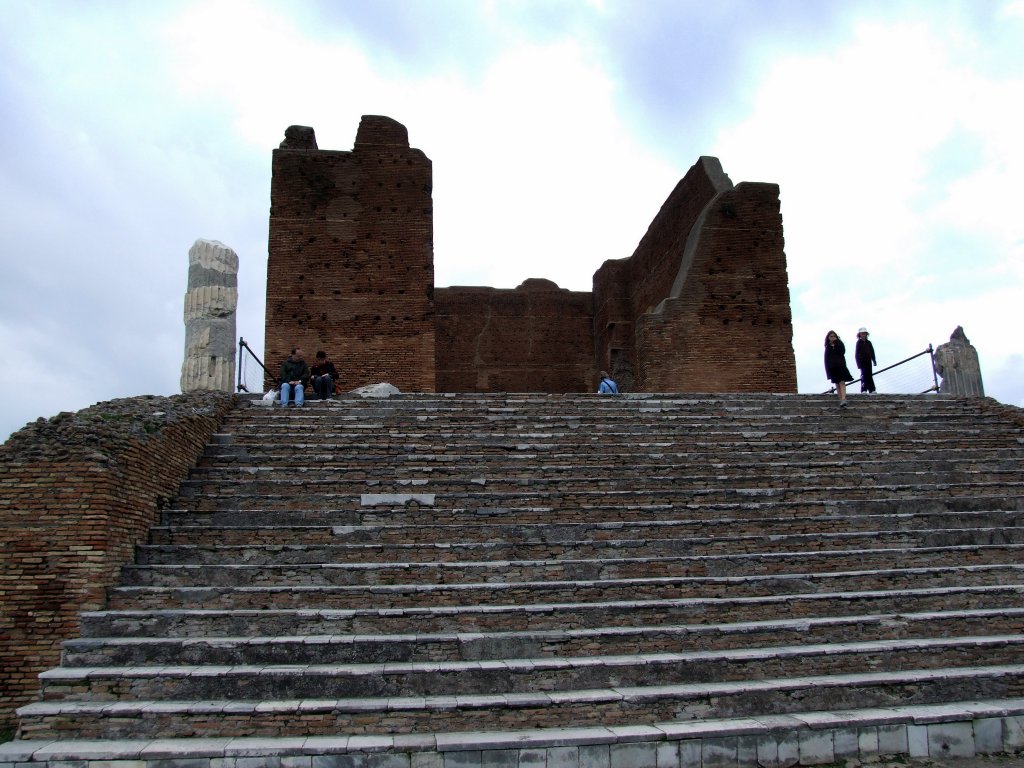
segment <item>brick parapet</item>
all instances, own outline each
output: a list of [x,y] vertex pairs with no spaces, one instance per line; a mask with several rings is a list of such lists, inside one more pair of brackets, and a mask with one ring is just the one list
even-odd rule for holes
[[120,567],[133,559],[134,548],[155,521],[158,507],[174,493],[229,410],[235,405],[235,397],[229,393],[196,392],[172,397],[137,397],[100,403],[75,414],[63,413],[49,420],[40,419],[12,435],[0,449],[0,687],[0,727],[13,726],[15,708],[32,700],[38,691],[37,674],[58,664],[61,641],[78,634],[80,611],[103,607],[106,587],[117,579]]

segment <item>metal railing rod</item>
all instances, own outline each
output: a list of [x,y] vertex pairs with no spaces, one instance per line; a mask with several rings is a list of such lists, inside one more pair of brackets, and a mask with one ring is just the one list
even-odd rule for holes
[[257,355],[253,351],[246,342],[243,337],[239,337],[239,357],[237,391],[241,392],[243,391],[247,392],[249,391],[242,381],[242,371],[243,367],[241,363],[243,348],[263,370],[269,380],[276,386],[278,382],[277,378],[269,371]]

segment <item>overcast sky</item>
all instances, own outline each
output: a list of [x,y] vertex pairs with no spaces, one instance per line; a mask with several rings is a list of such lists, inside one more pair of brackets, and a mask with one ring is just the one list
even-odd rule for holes
[[160,2],[0,0],[0,259],[0,340],[4,354],[0,439],[32,420],[116,397],[177,392],[184,347],[183,305],[189,248],[197,238],[220,240],[240,255],[238,331],[262,355],[271,152],[291,124],[313,125],[321,149],[351,150],[361,114],[386,114],[407,126],[411,144],[433,160],[436,285],[516,286],[528,277],[545,277],[573,290],[591,291],[593,273],[605,259],[629,257],[668,193],[700,155],[716,155],[732,180],[780,184],[800,392],[827,389],[820,357],[825,331],[834,327],[851,347],[859,325],[869,327],[882,366],[946,341],[959,324],[979,352],[987,395],[1024,406],[1024,350],[1013,309],[1024,305],[1024,54],[1023,0],[847,0],[331,0]]

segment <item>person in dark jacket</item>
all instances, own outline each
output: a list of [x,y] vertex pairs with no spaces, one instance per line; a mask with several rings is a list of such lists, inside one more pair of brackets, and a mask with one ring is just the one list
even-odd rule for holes
[[872,343],[868,339],[869,334],[866,328],[861,327],[858,332],[858,338],[855,348],[855,362],[861,373],[861,392],[874,393],[876,389],[873,379],[872,366],[877,364]]
[[309,380],[309,368],[304,360],[302,350],[297,347],[291,350],[291,355],[282,363],[280,379],[280,401],[282,407],[287,407],[294,390],[294,403],[296,407],[304,405],[304,389]]
[[330,399],[334,394],[334,383],[339,377],[333,362],[329,361],[325,352],[321,350],[316,353],[316,359],[311,369],[311,375],[314,389],[319,399]]
[[826,376],[836,387],[839,399],[839,404],[842,409],[847,406],[846,395],[846,382],[853,378],[849,371],[845,358],[845,346],[835,331],[831,330],[826,334],[824,348],[824,361]]

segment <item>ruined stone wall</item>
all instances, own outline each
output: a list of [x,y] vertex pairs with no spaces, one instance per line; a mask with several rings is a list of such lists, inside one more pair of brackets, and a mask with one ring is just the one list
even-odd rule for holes
[[585,392],[596,388],[596,372],[594,368],[592,298],[590,292],[571,292],[548,280],[530,279],[512,291],[478,287],[437,288],[435,292],[435,307],[437,322],[437,392],[501,391],[514,392]]
[[47,421],[40,419],[12,435],[0,449],[0,727],[14,727],[14,709],[35,699],[38,693],[37,674],[59,663],[61,641],[79,635],[79,611],[103,608],[106,588],[117,580],[121,566],[133,560],[134,549],[157,519],[158,504],[172,496],[235,401],[229,393],[198,392],[170,397],[141,397],[100,403],[75,414],[63,413]]
[[592,293],[562,291],[544,279],[528,281],[514,291],[477,288],[433,288],[431,164],[421,151],[409,148],[406,128],[387,117],[363,117],[352,152],[318,151],[312,129],[293,126],[273,158],[265,361],[274,373],[293,346],[302,346],[308,357],[325,348],[338,366],[345,389],[386,380],[404,391],[588,391],[596,386],[599,369],[609,370],[625,391],[796,391],[787,277],[777,186],[750,184],[735,188],[716,158],[702,156],[670,193],[631,257],[605,262],[595,274]]
[[778,186],[773,184],[743,183],[715,198],[698,228],[691,236],[685,274],[680,274],[679,289],[656,310],[639,316],[636,327],[637,387],[645,391],[712,392],[796,392],[795,360],[792,345],[791,315]]
[[594,276],[595,318],[595,346],[599,366],[609,370],[626,389],[636,388],[637,352],[635,346],[635,331],[639,316],[652,311],[671,293],[681,267],[688,238],[705,208],[716,195],[733,187],[717,158],[702,156],[677,184],[663,204],[632,255],[627,259],[605,262]]
[[312,128],[290,127],[282,146],[273,153],[264,361],[275,376],[293,346],[302,347],[309,361],[318,349],[326,350],[335,362],[346,390],[385,380],[406,391],[434,391],[435,374],[433,295],[432,166],[422,151],[410,148],[405,127],[386,117],[364,116],[352,152],[318,150]]

